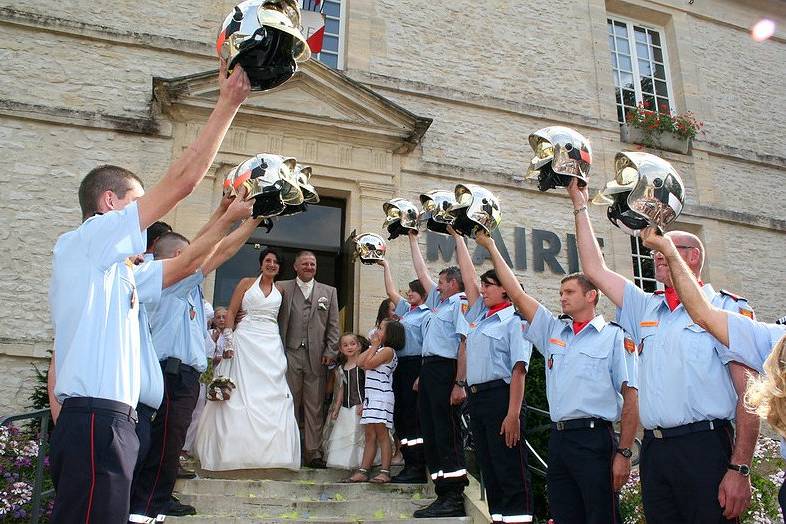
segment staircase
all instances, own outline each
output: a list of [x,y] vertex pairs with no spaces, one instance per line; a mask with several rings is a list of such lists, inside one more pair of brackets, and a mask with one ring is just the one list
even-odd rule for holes
[[[432,485],[411,485],[395,484],[379,485],[367,483],[349,484],[340,482],[350,474],[344,471],[304,469],[297,472],[282,470],[259,470],[227,472],[220,478],[201,478],[178,481],[175,492],[182,502],[196,507],[199,515],[179,518],[168,517],[166,521],[179,524],[226,523],[370,523],[419,523],[472,522],[473,518],[413,519],[412,512],[429,504],[435,498]],[[468,515],[473,513],[471,505],[467,500]]]

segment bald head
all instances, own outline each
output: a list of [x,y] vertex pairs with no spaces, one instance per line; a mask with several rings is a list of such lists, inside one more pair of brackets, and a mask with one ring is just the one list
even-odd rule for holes
[[189,243],[188,239],[182,235],[174,232],[171,232],[161,235],[153,247],[153,252],[155,260],[162,259],[168,259],[177,256]]
[[700,275],[703,268],[705,257],[705,249],[703,244],[697,236],[691,233],[684,231],[672,231],[665,234],[676,244],[681,256],[696,275]]

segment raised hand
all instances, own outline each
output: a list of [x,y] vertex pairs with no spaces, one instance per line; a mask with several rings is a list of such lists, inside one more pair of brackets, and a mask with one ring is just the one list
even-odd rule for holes
[[588,186],[579,187],[578,178],[573,177],[567,188],[567,191],[573,203],[574,209],[578,209],[588,204],[589,200],[589,191]]
[[239,64],[235,66],[231,74],[227,78],[227,71],[228,65],[226,60],[220,59],[219,74],[218,80],[220,93],[220,99],[230,104],[234,107],[238,107],[245,101],[249,94],[251,86],[247,75],[243,69]]
[[649,226],[641,231],[640,236],[644,245],[651,250],[658,251],[664,254],[666,254],[676,249],[673,242],[670,237],[661,235],[659,229],[655,226]]
[[483,247],[488,250],[494,244],[494,240],[483,230],[477,232],[475,240],[477,244]]

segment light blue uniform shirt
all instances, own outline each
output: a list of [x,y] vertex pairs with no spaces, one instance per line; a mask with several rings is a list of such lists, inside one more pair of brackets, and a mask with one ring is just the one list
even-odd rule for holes
[[413,309],[410,304],[403,297],[398,303],[396,307],[395,314],[400,317],[402,323],[405,329],[405,347],[397,353],[398,357],[408,357],[415,356],[419,357],[422,355],[423,337],[423,324],[429,313],[429,307],[425,304],[421,304]]
[[522,328],[521,319],[516,315],[513,306],[509,306],[487,317],[489,309],[484,303],[481,297],[474,304],[465,315],[469,326],[466,345],[467,365],[467,382],[469,386],[499,380],[503,380],[510,385],[513,367],[520,361],[528,368],[533,346],[522,337]]
[[463,337],[467,335],[469,328],[464,315],[467,305],[466,299],[463,293],[456,293],[442,302],[435,284],[429,292],[426,303],[431,310],[423,324],[423,357],[436,356],[453,359],[457,359],[459,345]]
[[76,229],[59,236],[53,251],[53,268],[49,291],[49,301],[55,336],[56,385],[55,394],[60,402],[69,397],[92,397],[112,400],[136,407],[140,391],[140,378],[139,303],[134,276],[127,258],[144,251],[146,244],[146,233],[141,231],[137,203],[131,203],[125,209],[91,217]]
[[555,422],[592,417],[614,422],[620,419],[623,402],[621,389],[624,383],[633,388],[638,388],[638,358],[633,341],[621,327],[605,321],[602,315],[595,316],[578,334],[573,334],[573,320],[565,315],[557,317],[542,305],[538,308],[532,323],[525,332],[525,336],[546,359],[546,378],[547,396],[551,420]]
[[153,344],[149,318],[147,312],[147,305],[154,304],[160,300],[163,280],[163,261],[154,261],[152,255],[145,255],[145,262],[133,268],[140,300],[139,318],[140,330],[141,384],[139,402],[153,409],[158,409],[162,401],[164,390],[163,374]]
[[194,274],[163,290],[160,301],[156,304],[149,305],[147,309],[150,316],[153,344],[159,360],[164,360],[170,357],[179,358],[182,363],[192,367],[201,373],[207,368],[205,349],[206,324],[201,290],[200,285],[204,279],[203,271],[199,270]]
[[[726,363],[736,359],[730,351],[691,319],[684,307],[680,303],[674,311],[670,311],[663,293],[646,293],[628,281],[624,289],[623,307],[617,310],[618,322],[632,335],[638,346],[640,366],[639,383],[639,411],[642,424],[645,429],[669,428],[695,422],[716,419],[734,420],[737,398]],[[715,291],[708,283],[701,289],[714,306],[737,313],[744,304]]]
[[764,372],[763,368],[764,362],[771,352],[773,347],[786,333],[786,326],[760,322],[739,314],[730,313],[727,321],[730,350],[736,360],[754,369],[760,373]]

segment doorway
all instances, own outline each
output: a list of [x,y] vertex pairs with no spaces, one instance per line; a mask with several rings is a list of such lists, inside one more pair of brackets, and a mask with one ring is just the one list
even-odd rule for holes
[[337,288],[340,331],[351,330],[353,324],[352,313],[353,309],[352,276],[345,268],[343,252],[346,217],[346,201],[338,198],[323,197],[319,204],[309,204],[306,212],[273,219],[274,226],[268,234],[264,228],[258,228],[236,255],[220,267],[216,273],[213,301],[213,306],[228,306],[234,289],[241,278],[257,276],[259,269],[259,252],[266,247],[275,248],[282,260],[278,281],[296,278],[293,265],[296,254],[302,250],[313,251],[317,260],[317,281]]

